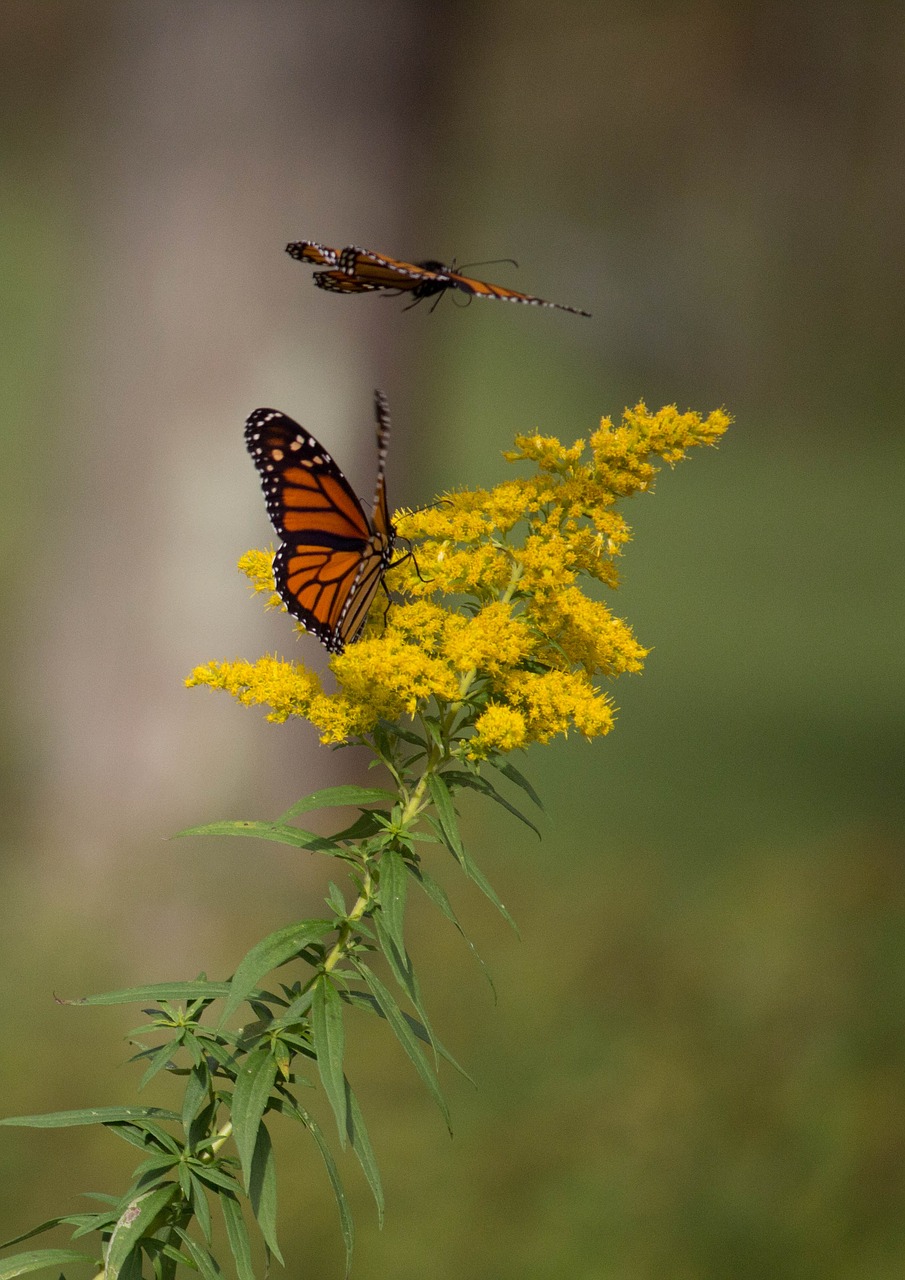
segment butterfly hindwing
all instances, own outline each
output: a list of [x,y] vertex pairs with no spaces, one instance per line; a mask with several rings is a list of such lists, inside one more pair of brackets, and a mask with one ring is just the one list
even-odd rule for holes
[[334,653],[357,637],[390,560],[395,537],[386,502],[384,475],[389,422],[384,398],[378,393],[378,470],[374,523],[369,521],[356,494],[333,459],[317,440],[286,415],[271,409],[255,409],[245,425],[246,444],[259,472],[271,521],[282,542],[274,559],[275,585],[288,610]]
[[372,291],[381,288],[379,284],[363,280],[356,279],[337,270],[315,272],[313,278],[316,286],[327,291],[342,293],[356,293]]

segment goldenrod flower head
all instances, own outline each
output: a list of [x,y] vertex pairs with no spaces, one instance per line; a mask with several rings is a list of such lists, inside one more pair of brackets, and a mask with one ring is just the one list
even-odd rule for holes
[[226,690],[244,705],[269,705],[271,709],[267,718],[274,722],[284,722],[292,715],[308,716],[313,700],[322,693],[319,678],[300,665],[273,657],[264,656],[253,663],[239,660],[209,663],[195,668],[185,682],[188,687],[203,685]]
[[525,671],[512,672],[506,680],[506,691],[510,703],[524,714],[530,740],[544,742],[559,733],[566,734],[571,722],[588,738],[608,733],[613,724],[612,708],[606,697],[600,694],[586,674],[554,670],[541,674]]
[[268,597],[264,607],[286,609],[275,587],[273,567],[273,549],[265,551],[251,549],[240,557],[237,567],[248,579],[255,593],[267,593]]
[[479,759],[492,755],[501,755],[524,747],[528,740],[527,724],[523,713],[512,706],[498,703],[490,703],[475,721],[475,733],[468,745],[468,758]]
[[[362,638],[330,660],[338,689],[325,693],[318,678],[301,664],[265,657],[256,662],[211,663],[195,670],[187,682],[225,689],[244,704],[267,704],[271,721],[301,715],[317,726],[325,742],[341,742],[367,736],[381,722],[424,716],[433,707],[453,728],[458,752],[473,759],[502,754],[574,729],[591,738],[608,732],[613,726],[613,706],[598,681],[641,670],[646,653],[625,623],[583,588],[586,579],[614,589],[619,581],[615,562],[631,534],[615,505],[621,498],[651,487],[657,455],[673,465],[692,447],[715,444],[731,422],[725,412],[680,414],[674,405],[651,414],[643,403],[625,412],[619,427],[606,418],[590,438],[590,452],[582,439],[569,446],[537,433],[517,436],[509,461],[534,464],[534,474],[508,480],[492,489],[456,490],[423,510],[396,512],[394,522],[413,550],[386,573],[386,588],[405,597],[385,612],[375,604]],[[271,552],[249,551],[239,563],[255,590],[282,604],[274,589]]]

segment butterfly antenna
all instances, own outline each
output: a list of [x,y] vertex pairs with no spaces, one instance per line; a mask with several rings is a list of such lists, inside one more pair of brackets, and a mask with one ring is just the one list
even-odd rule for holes
[[507,258],[509,259],[489,260],[478,262],[473,262],[468,264],[464,264],[460,267],[454,267],[453,269],[459,272],[477,267],[509,264],[518,269],[519,263],[515,259]]

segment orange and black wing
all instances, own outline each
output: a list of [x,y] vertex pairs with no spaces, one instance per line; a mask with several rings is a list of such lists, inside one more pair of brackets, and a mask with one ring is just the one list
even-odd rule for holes
[[530,305],[560,309],[573,314],[590,317],[590,313],[580,309],[549,301],[513,290],[464,276],[451,269],[447,269],[445,288],[454,287],[472,296],[494,298],[505,301],[521,303]]
[[451,267],[433,260],[413,264],[393,259],[374,252],[351,246],[343,249],[339,256],[339,272],[344,273],[357,284],[409,292],[418,300],[439,294],[450,288],[455,288],[471,296],[496,298],[500,300],[560,309],[574,314],[589,316],[588,312],[517,291],[464,276]]
[[342,293],[358,293],[372,291],[381,287],[377,284],[355,279],[338,270],[314,272],[313,279],[316,286],[327,291]]
[[339,255],[337,250],[314,242],[301,241],[288,243],[285,251],[296,260],[323,266],[337,267]]
[[395,534],[386,512],[384,481],[387,423],[379,450],[377,501],[374,525],[369,521],[353,489],[327,451],[297,423],[278,411],[258,408],[248,419],[245,429],[246,443],[261,477],[268,512],[281,543],[274,559],[275,585],[288,610],[334,654],[357,638],[392,555]]
[[466,276],[439,261],[429,260],[418,263],[410,263],[355,246],[349,246],[340,251],[302,241],[287,246],[287,250],[295,258],[328,266],[334,269],[314,273],[315,284],[322,289],[339,293],[356,293],[385,290],[411,294],[415,304],[423,299],[439,295],[449,289],[456,289],[470,296],[559,309],[573,314],[589,317],[589,312]]
[[339,269],[352,279],[374,287],[412,292],[420,297],[440,292],[449,286],[451,281],[447,270],[442,264],[434,262],[419,264],[405,262],[353,246],[343,248],[339,256]]

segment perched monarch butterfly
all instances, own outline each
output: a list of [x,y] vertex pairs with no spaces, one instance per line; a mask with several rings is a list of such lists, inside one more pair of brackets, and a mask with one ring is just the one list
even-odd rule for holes
[[277,410],[257,408],[246,421],[245,441],[260,475],[271,521],[282,542],[273,560],[276,589],[290,612],[333,653],[339,653],[359,636],[370,606],[392,558],[396,532],[390,520],[385,488],[385,469],[390,425],[387,401],[381,392],[375,392],[378,462],[373,515],[369,521],[356,494],[328,452],[296,422]]
[[302,241],[287,244],[287,252],[297,260],[330,267],[330,270],[314,272],[314,281],[317,286],[328,291],[351,293],[385,290],[411,293],[414,299],[413,305],[428,297],[439,295],[452,287],[472,296],[496,298],[501,300],[555,308],[583,316],[591,316],[588,312],[471,278],[458,273],[453,267],[434,260],[413,264],[396,260],[374,252],[350,246],[339,252],[311,242]]

